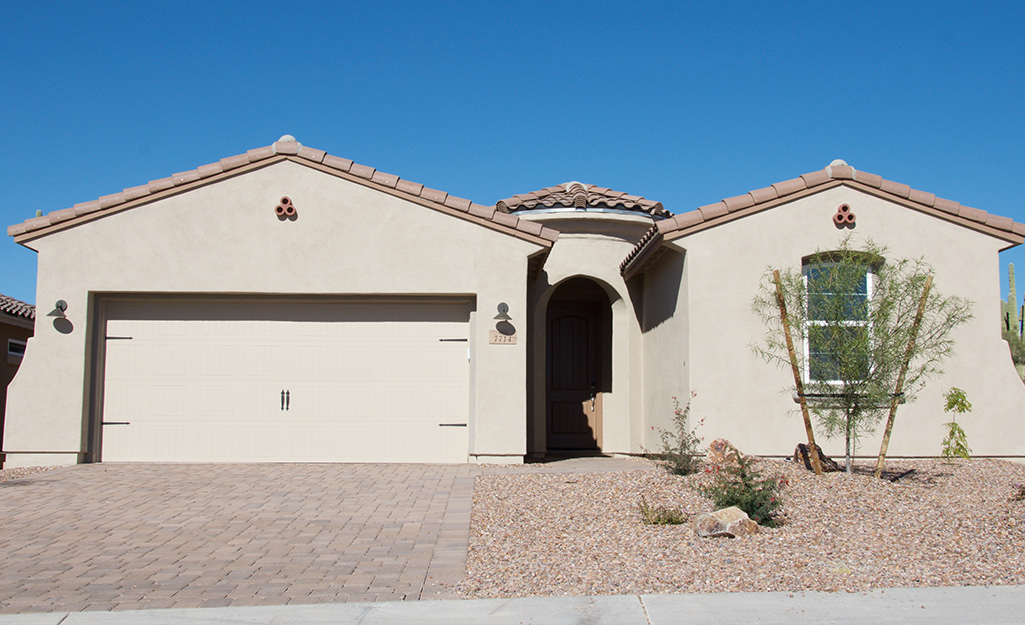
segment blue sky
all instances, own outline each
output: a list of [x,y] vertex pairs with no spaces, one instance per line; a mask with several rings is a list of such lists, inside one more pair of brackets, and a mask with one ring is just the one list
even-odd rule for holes
[[[682,3],[414,3],[83,3],[77,6],[13,1],[4,4],[0,56],[0,113],[6,146],[0,153],[0,221],[4,226],[163,177],[271,143],[286,132],[306,144],[483,204],[573,179],[657,199],[675,214],[823,167],[841,157],[854,167],[1025,223],[1022,193],[1025,136],[1025,3],[898,2]],[[5,236],[0,248],[0,293],[35,302],[35,254]],[[1000,261],[1025,267],[1025,250],[1003,252]]]

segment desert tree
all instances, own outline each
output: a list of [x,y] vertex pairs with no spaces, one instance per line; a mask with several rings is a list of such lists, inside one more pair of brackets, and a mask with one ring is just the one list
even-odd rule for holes
[[[804,396],[824,435],[845,438],[845,468],[849,473],[860,437],[873,432],[884,415],[890,414],[884,439],[888,441],[898,403],[912,401],[928,379],[940,373],[942,363],[954,350],[953,329],[971,318],[971,302],[958,296],[944,296],[931,286],[933,270],[924,260],[890,259],[887,250],[868,242],[856,250],[847,236],[835,250],[818,252],[805,260],[800,270],[793,268],[780,272],[780,285],[787,312],[787,321],[795,346],[794,357],[803,377]],[[769,362],[789,369],[793,363],[786,347],[783,322],[779,313],[777,294],[771,267],[753,304],[767,329],[764,341],[753,349]]]

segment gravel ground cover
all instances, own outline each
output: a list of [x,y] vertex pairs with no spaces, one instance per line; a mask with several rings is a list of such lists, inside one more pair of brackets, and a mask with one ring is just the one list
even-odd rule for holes
[[855,474],[833,473],[818,477],[793,463],[764,459],[757,464],[768,474],[782,474],[790,483],[783,492],[785,524],[752,537],[737,539],[696,537],[689,525],[651,526],[642,524],[637,505],[643,496],[648,504],[677,507],[691,516],[713,510],[693,487],[709,476],[675,477],[661,470],[572,474],[501,474],[478,476],[475,490],[466,578],[459,590],[467,598],[530,596],[743,591],[856,591],[893,587],[1004,584],[1025,584],[1025,502],[1011,500],[1025,481],[1025,465],[995,460],[959,461],[953,464],[935,460],[888,462],[887,474],[893,477],[912,468],[916,471],[894,482],[873,478],[869,464],[859,465]]
[[6,469],[0,469],[0,482],[15,479],[22,478],[33,474],[40,473],[54,469],[59,468],[58,466],[35,466],[31,467],[22,467]]

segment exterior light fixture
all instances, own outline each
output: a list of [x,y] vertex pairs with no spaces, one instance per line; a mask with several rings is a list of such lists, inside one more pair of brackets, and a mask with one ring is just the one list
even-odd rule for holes
[[498,315],[495,316],[494,319],[500,321],[509,321],[512,319],[508,314],[509,306],[504,302],[500,302],[497,307]]
[[60,319],[66,318],[65,312],[67,309],[68,305],[66,301],[62,299],[55,301],[54,310],[47,314],[52,317]]

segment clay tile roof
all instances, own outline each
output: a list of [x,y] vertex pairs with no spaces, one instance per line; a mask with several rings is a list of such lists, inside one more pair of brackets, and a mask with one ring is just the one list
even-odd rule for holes
[[8,296],[0,294],[0,313],[31,320],[35,320],[35,306],[26,303]]
[[[182,172],[94,200],[77,204],[69,209],[60,210],[7,227],[7,235],[17,237],[48,229],[58,224],[67,224],[86,219],[135,201],[144,202],[152,195],[171,191],[177,187],[187,187],[194,182],[263,161],[288,159],[297,162],[307,161],[359,178],[361,183],[390,192],[394,195],[428,203],[439,210],[479,222],[483,220],[502,231],[518,236],[529,235],[536,242],[549,248],[558,237],[558,232],[551,228],[531,224],[523,225],[490,207],[475,205],[470,201],[378,170],[301,144],[287,134],[272,145],[249,150],[245,153],[221,159],[217,162],[188,171]],[[566,192],[560,187],[552,187],[549,194]],[[537,201],[537,195],[528,194],[531,201]]]
[[653,217],[667,218],[673,215],[659,202],[593,185],[588,185],[574,181],[528,193],[515,195],[496,203],[496,210],[505,213],[529,210],[538,210],[554,208],[572,208],[576,209],[599,208],[633,211],[647,214]]
[[[735,218],[734,211],[742,215],[765,209],[787,200],[789,196],[825,185],[841,184],[867,190],[877,195],[883,194],[911,206],[930,210],[932,214],[945,213],[947,217],[969,227],[981,224],[995,231],[1007,233],[1009,241],[1020,243],[1016,238],[1025,235],[1025,225],[1019,224],[1008,218],[991,215],[984,211],[961,205],[954,201],[938,198],[934,194],[913,189],[907,185],[886,180],[875,174],[859,171],[840,160],[836,160],[822,170],[808,173],[793,179],[775,183],[767,187],[751,191],[744,196],[736,196],[678,215],[674,219],[659,224],[642,237],[619,266],[622,273],[639,271],[652,256],[655,247],[661,246],[665,237],[676,238],[693,229]],[[641,256],[645,256],[635,268],[631,266]]]

